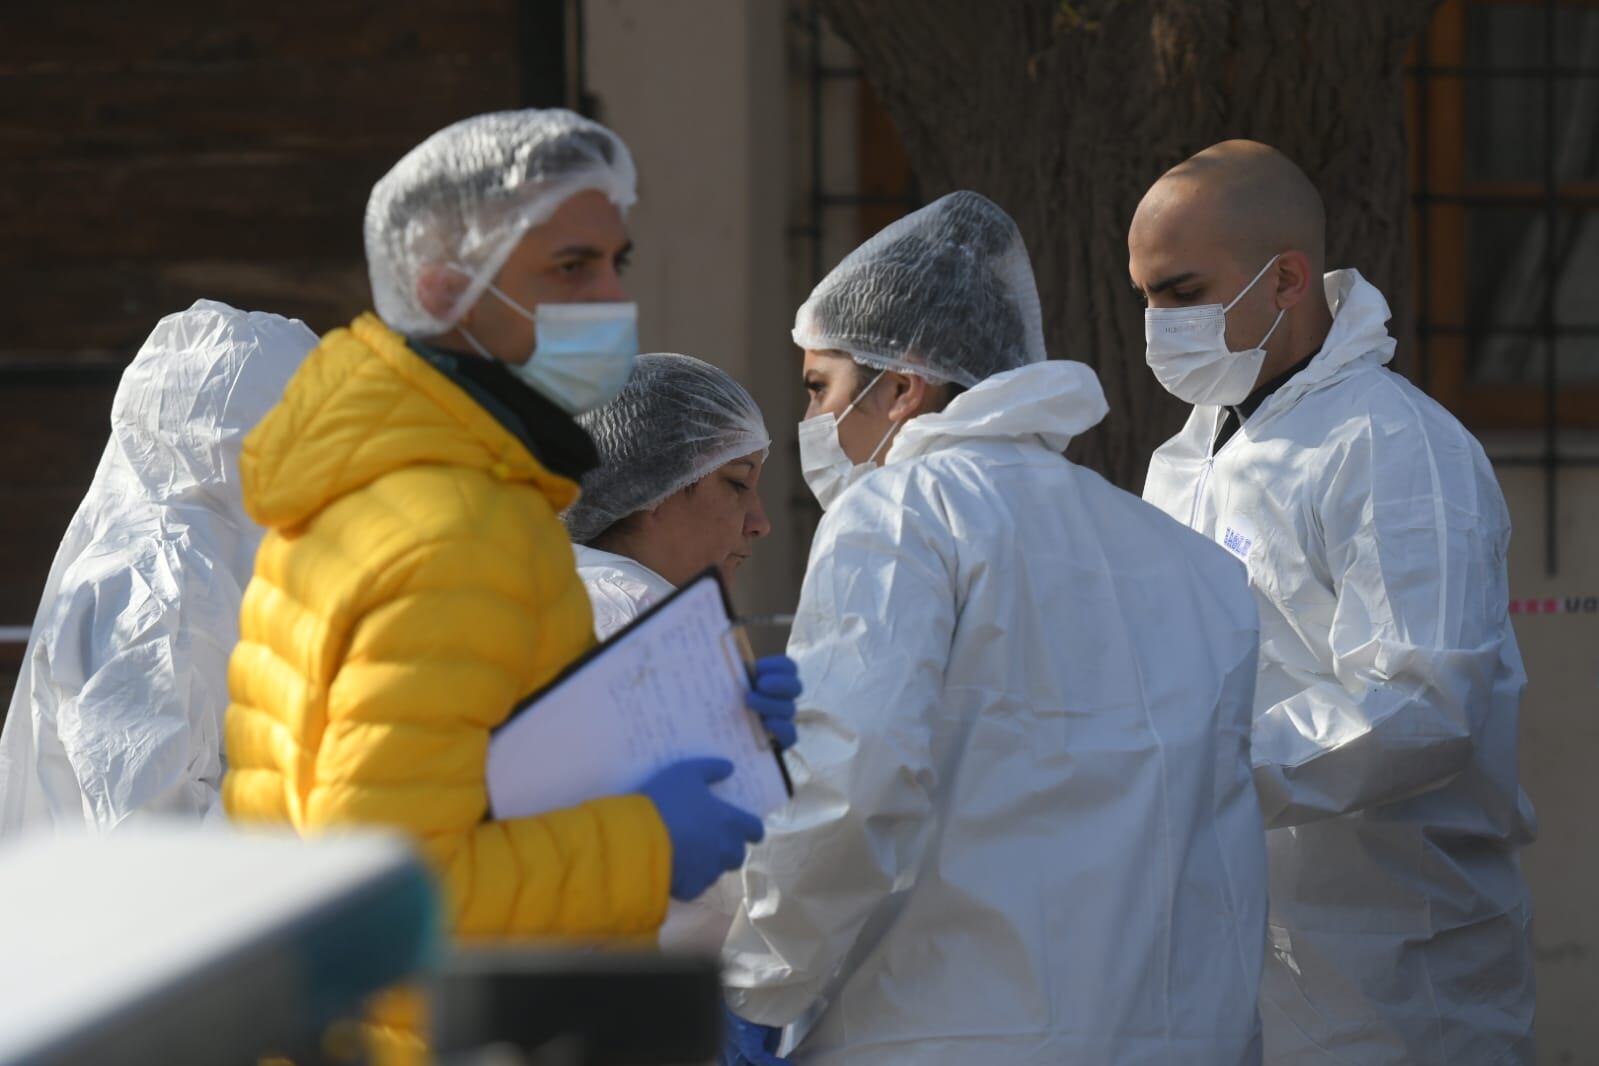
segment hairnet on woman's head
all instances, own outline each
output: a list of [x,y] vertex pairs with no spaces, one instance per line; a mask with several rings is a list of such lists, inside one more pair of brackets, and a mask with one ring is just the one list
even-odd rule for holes
[[602,463],[583,478],[582,498],[562,515],[572,540],[580,545],[589,543],[621,519],[654,506],[735,459],[769,449],[770,439],[761,413],[750,394],[728,374],[706,362],[688,356],[664,353],[640,355],[631,378],[617,399],[577,419],[594,439]]
[[889,225],[854,251],[820,282],[796,314],[793,341],[806,350],[841,350],[865,366],[915,373],[934,382],[956,382],[968,388],[991,376],[1046,358],[1040,306],[1030,260],[1018,227],[1002,209],[977,193],[958,190]]
[[[387,324],[405,334],[426,337],[446,333],[483,293],[527,231],[545,221],[570,197],[585,190],[599,190],[623,211],[636,200],[636,174],[631,155],[621,140],[606,128],[567,110],[525,110],[481,114],[444,128],[410,151],[374,186],[365,212],[364,237],[375,310]],[[433,314],[418,300],[418,280],[429,267],[454,267],[470,280],[446,315]]]

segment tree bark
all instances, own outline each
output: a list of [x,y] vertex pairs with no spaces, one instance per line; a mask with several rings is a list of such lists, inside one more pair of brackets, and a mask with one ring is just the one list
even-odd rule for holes
[[1142,193],[1165,169],[1218,140],[1242,136],[1273,144],[1298,162],[1319,186],[1328,207],[1328,266],[1357,268],[1389,296],[1400,337],[1406,329],[1408,246],[1402,63],[1407,45],[1424,26],[1436,0],[982,0],[819,0],[830,25],[860,54],[868,78],[896,123],[924,193],[931,197],[962,187],[988,195],[1013,215],[1027,239],[1036,270],[1050,354],[1093,365],[1104,385],[1112,412],[1103,426],[1074,445],[1072,455],[1131,491],[1140,491],[1151,451],[1178,428],[1186,410],[1162,390],[1143,362],[1142,302],[1129,287],[1125,232]]

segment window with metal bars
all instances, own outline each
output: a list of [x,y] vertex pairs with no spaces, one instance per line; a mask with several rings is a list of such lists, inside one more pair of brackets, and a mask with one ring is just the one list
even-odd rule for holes
[[1413,50],[1408,89],[1415,252],[1416,357],[1412,369],[1421,384],[1476,431],[1516,430],[1537,435],[1538,448],[1494,457],[1500,465],[1539,465],[1545,470],[1549,536],[1546,566],[1556,568],[1555,515],[1559,467],[1599,462],[1566,446],[1570,431],[1599,429],[1599,0],[1446,0]]

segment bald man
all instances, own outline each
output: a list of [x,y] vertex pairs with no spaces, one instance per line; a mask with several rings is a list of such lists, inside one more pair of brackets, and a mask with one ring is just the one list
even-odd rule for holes
[[1129,237],[1131,279],[1146,298],[1147,360],[1163,386],[1195,407],[1185,427],[1153,455],[1144,498],[1223,546],[1244,564],[1262,619],[1252,758],[1268,836],[1270,928],[1261,1004],[1268,1064],[1530,1064],[1534,999],[1528,900],[1517,851],[1533,838],[1532,811],[1517,783],[1517,719],[1525,674],[1508,616],[1506,562],[1510,525],[1500,489],[1478,442],[1445,410],[1388,368],[1397,344],[1385,327],[1391,313],[1381,293],[1352,269],[1323,274],[1324,210],[1316,189],[1293,162],[1266,145],[1230,141],[1202,152],[1160,178],[1138,207]]

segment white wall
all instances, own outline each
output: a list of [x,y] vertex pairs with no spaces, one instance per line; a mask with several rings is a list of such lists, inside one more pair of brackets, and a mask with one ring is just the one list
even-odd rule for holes
[[803,569],[804,547],[788,514],[796,492],[805,492],[797,477],[794,426],[802,411],[798,358],[788,337],[793,309],[789,286],[789,102],[781,3],[734,0],[586,0],[588,88],[598,98],[598,117],[628,142],[640,170],[639,201],[629,220],[637,248],[628,287],[641,308],[641,341],[645,351],[677,351],[715,362],[746,385],[765,412],[774,455],[762,477],[761,492],[776,528],[742,575],[738,595],[744,611],[791,611]]
[[[1534,942],[1538,965],[1538,1028],[1540,1064],[1599,1063],[1599,824],[1599,617],[1598,613],[1517,614],[1515,624],[1529,679],[1522,709],[1521,758],[1523,785],[1537,809],[1540,839],[1524,853],[1523,866],[1535,900]],[[1499,476],[1515,523],[1509,573],[1513,598],[1599,597],[1599,469],[1570,468],[1558,473],[1558,573],[1549,576],[1545,568],[1545,492],[1543,471],[1533,467],[1500,467]]]

